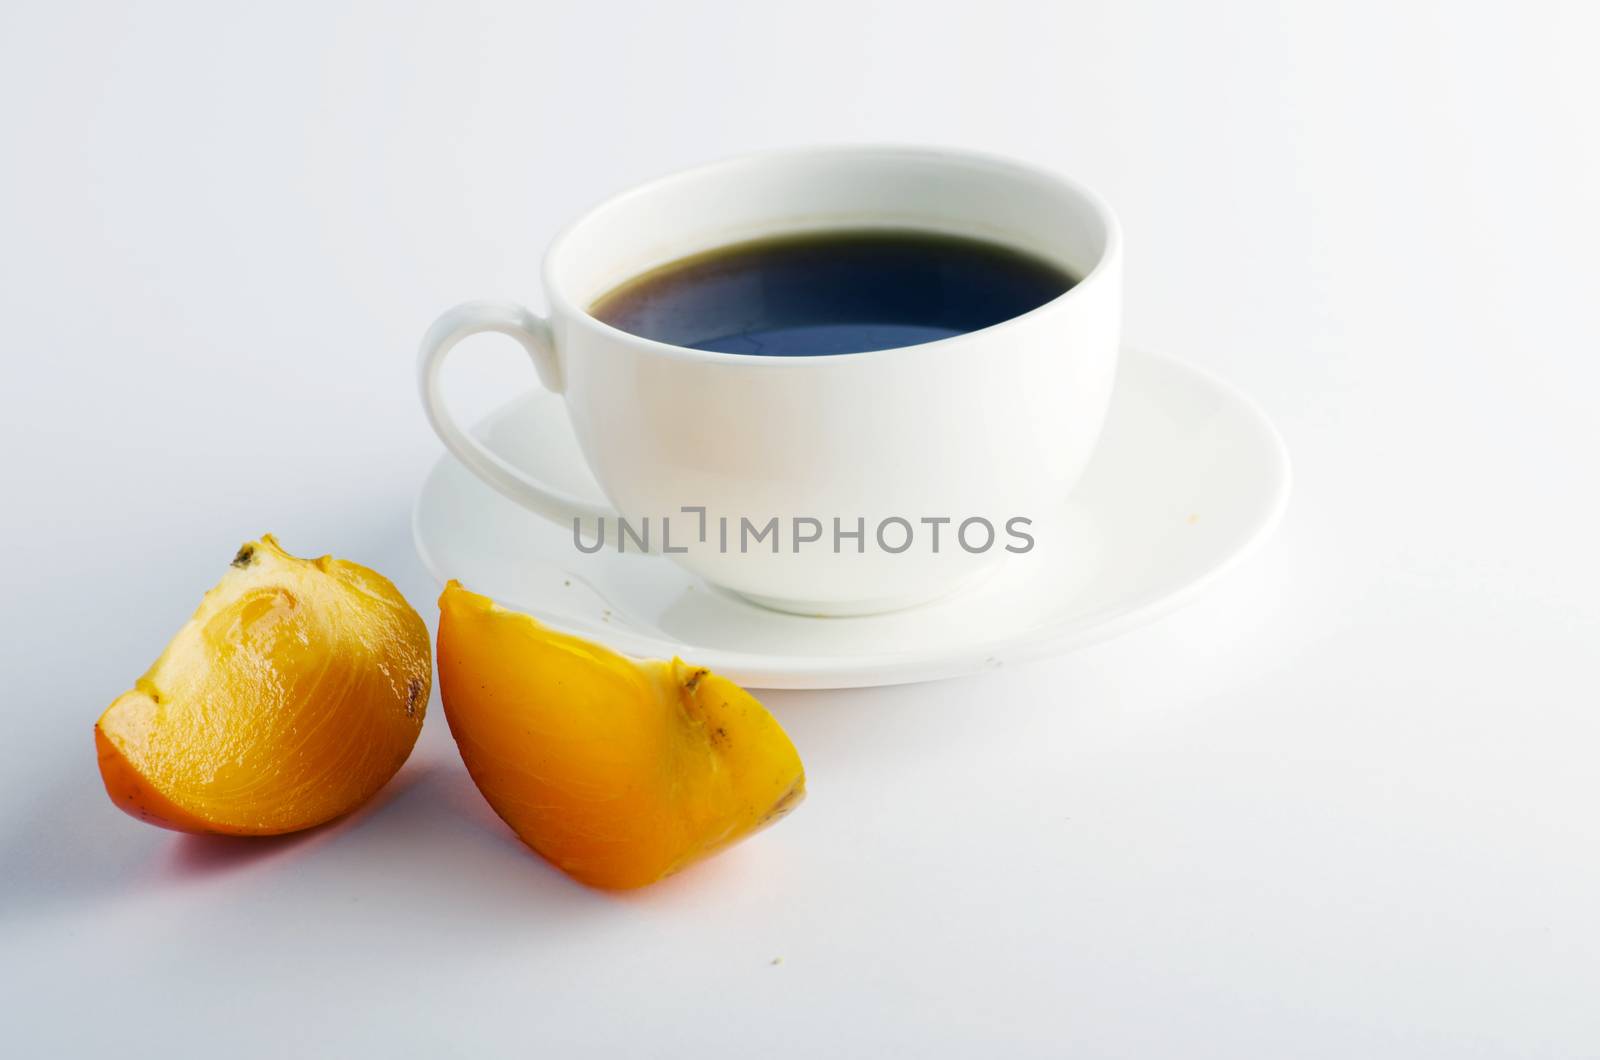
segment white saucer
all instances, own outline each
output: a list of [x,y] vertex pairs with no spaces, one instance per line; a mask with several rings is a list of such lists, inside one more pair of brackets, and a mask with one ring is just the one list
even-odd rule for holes
[[[413,514],[414,539],[423,562],[441,582],[453,577],[475,591],[638,657],[683,657],[749,686],[765,688],[857,687],[940,679],[1063,652],[1125,631],[1175,609],[1267,537],[1284,510],[1291,480],[1285,445],[1261,411],[1229,384],[1179,359],[1125,350],[1107,424],[1091,466],[1064,506],[1072,546],[1011,557],[993,576],[967,591],[912,610],[863,617],[817,618],[772,612],[709,586],[666,559],[630,554],[580,554],[569,530],[529,513],[480,482],[446,454],[425,481]],[[475,432],[496,452],[542,480],[602,502],[558,398],[536,390],[511,402],[486,419]]]

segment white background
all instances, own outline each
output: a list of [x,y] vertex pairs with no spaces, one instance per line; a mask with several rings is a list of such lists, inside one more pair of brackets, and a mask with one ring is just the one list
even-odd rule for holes
[[[591,1056],[1575,1057],[1600,1055],[1600,732],[1597,478],[1600,280],[1600,24],[1585,3],[964,3],[82,4],[8,2],[0,15],[0,557],[0,1030],[8,1056]],[[467,297],[537,298],[537,258],[553,230],[594,199],[678,166],[762,146],[861,140],[949,143],[1012,154],[1083,178],[1117,204],[1127,231],[1129,340],[1215,369],[1250,392],[1278,423],[1296,460],[1297,492],[1275,541],[1202,600],[1158,625],[1066,658],[961,681],[872,691],[766,695],[807,759],[811,798],[788,822],[713,862],[628,898],[582,890],[520,847],[471,788],[435,704],[412,762],[368,810],[309,835],[256,843],[184,837],[144,827],[111,808],[95,770],[91,722],[154,658],[243,540],[272,529],[292,551],[345,555],[389,573],[431,621],[435,591],[410,550],[407,506],[439,447],[420,417],[411,376],[415,341],[436,311]],[[470,413],[533,383],[508,346],[481,339],[451,386]]]

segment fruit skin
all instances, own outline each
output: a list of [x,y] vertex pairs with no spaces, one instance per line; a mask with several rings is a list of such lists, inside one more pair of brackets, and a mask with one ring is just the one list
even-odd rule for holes
[[733,682],[679,660],[633,660],[589,641],[555,631],[451,582],[441,595],[438,652],[441,698],[448,723],[470,775],[497,814],[533,849],[573,878],[602,889],[643,887],[737,841],[786,814],[804,797],[804,766],[787,735],[760,703]]
[[420,732],[431,689],[431,648],[426,625],[389,581],[363,566],[326,557],[310,561],[293,557],[269,534],[240,548],[229,570],[147,673],[106,710],[94,727],[100,770],[108,795],[125,813],[177,831],[265,836],[309,828],[353,810],[375,794],[404,764]]

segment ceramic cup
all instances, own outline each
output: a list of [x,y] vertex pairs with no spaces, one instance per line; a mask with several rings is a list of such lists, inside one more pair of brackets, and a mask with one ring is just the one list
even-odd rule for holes
[[[419,368],[424,410],[449,451],[485,482],[535,513],[573,529],[573,547],[657,551],[717,586],[779,610],[828,616],[887,611],[946,595],[1017,552],[1072,544],[1039,539],[1034,529],[1065,497],[1091,456],[1108,405],[1120,343],[1121,240],[1115,216],[1097,196],[1069,179],[1016,162],[949,149],[845,147],[767,153],[714,163],[648,183],[604,202],[563,230],[543,258],[546,316],[513,304],[469,303],[445,312],[423,339]],[[853,354],[792,358],[704,352],[638,337],[604,324],[585,311],[597,298],[639,273],[697,252],[755,237],[844,228],[911,229],[986,238],[1038,255],[1082,278],[1074,288],[1031,312],[991,327],[929,343]],[[543,386],[562,396],[588,465],[612,507],[599,507],[533,479],[460,428],[441,399],[440,371],[460,340],[482,331],[510,335],[528,352]]]

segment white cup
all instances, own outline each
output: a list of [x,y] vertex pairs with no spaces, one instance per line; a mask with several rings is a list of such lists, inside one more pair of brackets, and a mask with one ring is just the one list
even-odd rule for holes
[[[1024,547],[1071,547],[1034,538],[1033,526],[1059,506],[1091,456],[1113,388],[1120,332],[1121,242],[1117,220],[1095,193],[1052,173],[987,155],[933,148],[842,147],[765,153],[718,162],[654,181],[606,201],[563,230],[544,257],[545,318],[512,304],[468,303],[446,312],[422,342],[419,370],[426,415],[449,450],[485,482],[532,511],[573,529],[575,548],[606,547],[639,552],[641,539],[709,582],[767,606],[807,614],[841,615],[893,610],[945,595]],[[995,240],[1061,265],[1081,280],[1070,290],[1031,312],[988,328],[920,345],[830,356],[772,357],[698,351],[635,336],[602,323],[585,310],[601,295],[647,270],[720,245],[777,234],[863,228],[912,229]],[[459,340],[482,331],[509,334],[526,349],[545,388],[562,395],[587,463],[614,509],[600,508],[533,479],[483,446],[452,420],[441,396],[439,371]]]

